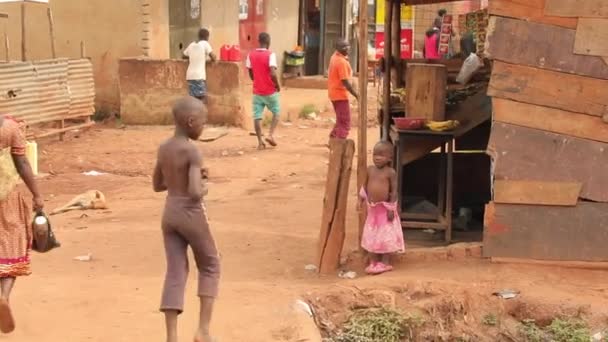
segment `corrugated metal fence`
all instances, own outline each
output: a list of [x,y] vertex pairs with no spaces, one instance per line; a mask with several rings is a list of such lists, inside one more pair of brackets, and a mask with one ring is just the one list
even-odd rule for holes
[[92,115],[94,111],[94,99],[95,95],[92,64],[88,59],[69,60],[65,59],[55,59],[27,62],[13,62],[0,64],[0,112],[10,114],[20,119],[25,120],[28,125]]

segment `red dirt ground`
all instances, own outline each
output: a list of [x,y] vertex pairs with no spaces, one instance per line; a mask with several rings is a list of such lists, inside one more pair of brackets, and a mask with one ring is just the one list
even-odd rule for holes
[[[326,144],[329,122],[298,122],[279,129],[279,148],[260,152],[255,150],[255,139],[243,130],[231,129],[229,135],[215,142],[199,144],[211,173],[210,195],[207,200],[211,226],[222,255],[222,272],[221,292],[213,324],[213,332],[221,341],[240,342],[296,341],[300,338],[289,308],[295,299],[354,286],[361,288],[411,286],[428,283],[450,296],[462,296],[463,287],[481,296],[491,296],[492,291],[504,288],[516,288],[522,292],[522,297],[547,304],[585,307],[597,314],[605,314],[608,309],[608,272],[519,266],[497,265],[481,260],[445,261],[413,261],[400,264],[392,274],[373,278],[363,277],[353,280],[317,276],[304,270],[305,265],[313,263],[320,221],[327,156]],[[164,196],[152,192],[150,182],[156,147],[172,130],[166,127],[134,127],[126,129],[98,128],[66,137],[64,142],[49,142],[40,147],[40,170],[54,173],[41,181],[48,208],[52,209],[80,193],[94,189],[101,190],[106,195],[110,210],[74,212],[52,217],[52,222],[63,247],[45,255],[35,254],[33,258],[33,275],[18,280],[12,301],[17,322],[17,331],[9,336],[0,336],[0,341],[82,342],[87,341],[138,342],[163,340],[164,328],[162,315],[157,311],[165,265],[159,225]],[[196,322],[198,302],[194,296],[195,278],[193,273],[188,288],[186,310],[181,319],[181,333],[185,341],[190,341]],[[352,197],[349,208],[347,250],[355,249],[356,214],[354,210],[355,190],[351,184]],[[286,90],[283,100],[295,111],[302,103],[300,90]],[[90,169],[110,173],[96,178],[80,174]],[[73,258],[91,252],[94,259],[90,262],[77,262]],[[377,136],[376,129],[369,129],[371,142]],[[306,96],[323,98],[324,92],[320,91]],[[297,331],[286,336],[283,331]]]

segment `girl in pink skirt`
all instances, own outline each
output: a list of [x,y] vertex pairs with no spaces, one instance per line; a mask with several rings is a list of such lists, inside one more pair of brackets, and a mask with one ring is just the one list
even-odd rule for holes
[[366,273],[375,275],[394,270],[389,261],[391,254],[404,252],[405,246],[402,228],[397,207],[397,175],[391,164],[393,157],[393,147],[391,143],[384,141],[376,143],[373,152],[373,166],[368,167],[367,178],[360,192],[360,200],[359,205],[361,209],[365,203],[367,207],[367,217],[362,236],[362,247],[370,253],[370,263],[366,269]]

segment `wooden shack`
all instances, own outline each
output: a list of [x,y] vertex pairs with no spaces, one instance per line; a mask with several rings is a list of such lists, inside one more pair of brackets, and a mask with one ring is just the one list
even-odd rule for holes
[[608,219],[608,0],[489,0],[490,20],[487,41],[487,54],[494,62],[488,94],[493,97],[493,123],[489,151],[493,158],[494,172],[493,202],[487,206],[484,236],[484,254],[488,257],[524,258],[566,261],[608,261]]
[[[558,261],[608,261],[608,121],[608,0],[489,0],[490,20],[484,56],[492,59],[492,72],[487,94],[492,97],[492,125],[488,153],[492,158],[492,201],[486,206],[483,239],[484,256],[494,258],[519,258]],[[389,74],[384,83],[384,112],[390,112],[390,47],[385,50],[385,68]],[[400,0],[409,5],[449,2],[432,0]],[[385,115],[382,135],[386,138],[390,125],[390,119]],[[387,15],[387,24],[392,21]]]

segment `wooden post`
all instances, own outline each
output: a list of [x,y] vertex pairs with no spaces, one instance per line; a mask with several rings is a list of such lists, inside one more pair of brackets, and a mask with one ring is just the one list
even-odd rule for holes
[[345,236],[345,222],[349,192],[348,191],[352,167],[352,163],[355,147],[354,141],[349,139],[330,139],[330,150],[329,163],[323,207],[322,221],[318,245],[317,263],[319,272],[323,274],[332,274],[338,269],[340,261],[340,255],[343,247]]
[[383,112],[382,135],[381,139],[388,140],[388,136],[391,118],[390,107],[391,78],[392,58],[392,25],[393,5],[392,7],[393,0],[386,0],[385,5],[385,16],[384,39],[384,67],[385,73],[383,79]]
[[392,55],[394,58],[395,64],[393,65],[394,71],[392,78],[392,83],[393,87],[398,88],[400,87],[403,81],[402,69],[401,56],[401,1],[394,1],[393,4],[392,27],[391,29],[392,39]]
[[26,3],[22,1],[21,6],[21,49],[22,61],[26,61],[27,59],[26,42],[26,25],[25,21],[26,15]]
[[81,41],[80,48],[80,54],[82,59],[86,58],[86,49],[85,42],[83,41]]
[[5,53],[6,53],[5,58],[6,62],[9,62],[10,60],[10,50],[9,37],[5,27],[4,37]]
[[[367,117],[368,105],[367,100],[368,78],[368,0],[360,0],[359,7],[359,86],[359,124],[357,154],[358,152],[357,173],[357,192],[363,185],[367,176]],[[359,223],[358,228],[359,246],[361,246],[361,241],[362,233],[366,217],[366,213],[362,210],[359,214]]]
[[47,9],[47,15],[49,23],[50,40],[52,57],[53,59],[57,58],[56,49],[55,35],[54,28],[54,21],[52,11],[50,7],[50,5]]

